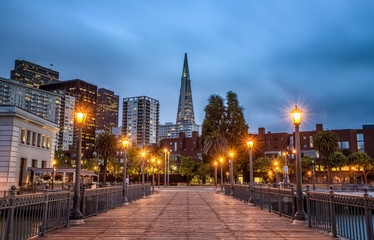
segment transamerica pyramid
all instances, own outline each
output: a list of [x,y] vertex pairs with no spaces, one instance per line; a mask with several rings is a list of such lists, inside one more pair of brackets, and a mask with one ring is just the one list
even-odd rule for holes
[[178,125],[195,124],[195,119],[193,105],[191,87],[191,82],[189,72],[187,56],[187,53],[185,53],[184,60],[183,70],[182,72],[181,83],[179,100],[177,118],[176,122],[177,124]]

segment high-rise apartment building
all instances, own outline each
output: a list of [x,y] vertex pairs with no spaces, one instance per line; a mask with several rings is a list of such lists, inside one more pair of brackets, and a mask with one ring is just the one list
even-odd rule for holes
[[60,120],[61,108],[61,103],[63,95],[58,94],[35,88],[11,79],[0,78],[0,105],[6,105],[15,106],[32,113],[38,116],[51,122],[59,124]]
[[[95,138],[96,121],[97,97],[97,86],[86,82],[82,80],[77,79],[70,80],[52,84],[40,86],[40,88],[45,90],[54,92],[63,90],[67,94],[69,94],[75,98],[74,109],[74,113],[77,111],[84,111],[87,115],[86,121],[82,130],[82,145],[83,149],[89,149],[94,146]],[[65,124],[64,128],[67,127],[74,127],[73,141],[73,145],[75,148],[78,134],[78,129],[74,119],[74,124],[70,124],[69,119],[64,119],[64,122],[69,124],[68,126]],[[73,107],[71,103],[68,111],[69,111],[70,116],[74,116],[73,111],[70,107]]]
[[98,88],[97,99],[97,117],[96,121],[97,125],[96,130],[99,131],[105,131],[111,133],[113,127],[118,127],[118,121],[119,101],[119,97],[118,95],[114,95],[114,92],[107,89],[101,88],[99,90]]
[[178,138],[180,132],[184,132],[186,137],[191,138],[193,132],[199,132],[199,126],[195,122],[195,118],[193,106],[191,86],[191,82],[190,77],[188,64],[187,53],[185,53],[181,81],[180,93],[179,100],[177,116],[176,120],[176,124],[168,123],[164,125],[160,125],[159,137],[159,141],[166,138]]
[[146,96],[126,98],[123,99],[122,126],[122,134],[128,138],[139,147],[143,147],[158,143],[158,136],[159,114],[159,101]]
[[10,78],[25,84],[31,87],[37,88],[41,85],[45,85],[60,82],[59,77],[59,72],[53,70],[36,64],[34,63],[23,60],[15,60],[15,66],[13,70],[11,70],[11,74]]

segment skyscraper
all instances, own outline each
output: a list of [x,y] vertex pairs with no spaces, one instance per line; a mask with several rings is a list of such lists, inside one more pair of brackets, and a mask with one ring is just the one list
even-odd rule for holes
[[122,126],[122,134],[131,140],[131,142],[136,144],[137,147],[143,147],[158,143],[159,112],[159,101],[146,96],[126,98],[123,99]]
[[[87,113],[86,121],[82,130],[82,145],[83,149],[89,149],[94,146],[95,139],[96,119],[97,92],[97,86],[86,82],[82,80],[78,79],[70,80],[52,84],[40,86],[39,88],[45,90],[54,92],[58,92],[63,91],[70,94],[75,97],[75,104],[71,104],[71,107],[75,107],[74,112],[79,111],[83,111]],[[78,129],[77,124],[69,122],[69,127],[74,127],[73,145],[75,148],[78,134]],[[63,120],[68,123],[68,119]],[[73,110],[74,109],[70,109],[70,114]],[[65,111],[69,111],[66,108]],[[64,126],[67,127],[67,125]]]
[[185,53],[184,60],[181,82],[180,92],[177,117],[176,123],[177,125],[186,124],[194,124],[195,122],[194,111],[193,106],[192,95],[191,86],[191,82],[189,72],[187,56],[187,53]]
[[98,88],[97,103],[97,125],[96,130],[99,131],[105,131],[111,133],[113,127],[118,127],[118,119],[119,101],[119,97],[118,95],[114,95],[114,92],[104,88],[100,88],[99,90]]
[[32,87],[38,88],[41,85],[45,85],[60,82],[59,77],[59,72],[53,70],[36,64],[34,63],[23,60],[16,60],[14,70],[11,70],[11,79],[18,81]]

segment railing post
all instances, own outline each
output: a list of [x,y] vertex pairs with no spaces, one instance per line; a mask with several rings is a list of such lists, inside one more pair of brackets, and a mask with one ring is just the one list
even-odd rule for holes
[[312,228],[310,227],[312,227],[311,220],[311,215],[310,202],[310,198],[309,193],[310,195],[309,189],[310,191],[309,186],[309,184],[307,184],[306,187],[306,201],[307,209],[308,223],[308,227]]
[[294,220],[294,216],[296,211],[295,210],[296,203],[295,202],[295,197],[294,192],[293,183],[291,183],[291,195],[292,211],[292,220]]
[[331,230],[334,238],[338,237],[337,236],[337,230],[336,226],[335,211],[334,198],[333,185],[330,185],[330,199],[329,203],[330,217]]
[[71,185],[69,182],[68,187],[68,196],[67,207],[66,212],[67,210],[66,217],[66,224],[67,228],[69,226],[70,212],[71,196]]
[[271,212],[271,207],[272,209],[271,204],[271,194],[270,185],[270,181],[268,184],[268,188],[269,198],[268,196],[269,206],[268,205],[269,210],[267,211]]
[[14,185],[11,186],[10,199],[8,212],[7,225],[6,236],[6,240],[14,239],[13,238],[13,221],[15,209],[16,196],[15,198],[16,193],[15,190],[16,190],[16,186]]
[[255,187],[253,183],[252,186],[252,190],[251,188],[253,201],[253,206],[256,206],[256,202],[255,199],[256,199],[255,196],[256,198],[255,191]]
[[279,216],[282,216],[281,201],[281,194],[280,187],[280,183],[278,183],[278,206]]
[[108,211],[109,207],[108,209],[108,187],[106,187],[106,205],[105,203],[106,207],[106,210],[104,211]]
[[86,192],[86,184],[83,184],[82,190],[81,201],[81,212],[84,219],[85,216],[85,204],[86,200],[85,196]]
[[367,239],[371,239],[373,238],[372,233],[372,223],[371,210],[369,210],[368,205],[369,207],[368,196],[368,188],[366,186],[363,188],[364,192],[364,207],[365,215]]
[[95,203],[95,216],[97,216],[98,215],[99,199],[98,189],[96,189],[95,192],[96,196]]
[[45,200],[43,209],[42,222],[41,227],[39,235],[40,237],[44,237],[45,235],[46,230],[46,226],[48,215],[48,190],[49,186],[47,183],[45,186],[45,196],[44,194]]
[[263,195],[262,184],[260,184],[260,208],[263,209]]

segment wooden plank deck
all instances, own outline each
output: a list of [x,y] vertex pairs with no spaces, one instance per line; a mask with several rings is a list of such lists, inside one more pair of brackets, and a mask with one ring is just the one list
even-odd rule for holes
[[47,233],[47,237],[42,239],[65,239],[148,239],[319,239],[332,239],[328,235],[306,227],[291,224],[291,220],[255,207],[251,207],[237,200],[209,191],[202,191],[197,188],[170,188],[155,195],[131,203],[127,206],[117,208],[90,218],[86,219],[85,224],[62,229]]

